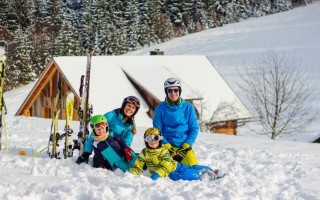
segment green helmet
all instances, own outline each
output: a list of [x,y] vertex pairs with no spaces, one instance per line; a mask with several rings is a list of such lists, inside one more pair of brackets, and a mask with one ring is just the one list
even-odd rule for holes
[[90,121],[90,125],[92,129],[93,128],[95,124],[103,122],[107,123],[107,119],[103,116],[105,115],[96,115],[92,117]]

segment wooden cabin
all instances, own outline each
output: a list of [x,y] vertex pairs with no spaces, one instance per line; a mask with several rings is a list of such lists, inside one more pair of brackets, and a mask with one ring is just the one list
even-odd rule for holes
[[207,124],[206,124],[210,132],[217,133],[221,133],[229,135],[237,135],[237,120],[229,120],[231,121],[217,122],[211,122]]
[[[131,95],[138,97],[142,103],[136,118],[136,125],[143,127],[148,127],[152,125],[153,114],[155,107],[165,99],[165,95],[163,84],[166,79],[172,77],[177,77],[182,82],[182,97],[194,105],[197,115],[207,122],[207,126],[211,132],[230,134],[236,134],[238,120],[250,118],[250,114],[224,79],[205,56],[168,56],[163,55],[159,56],[92,56],[90,87],[90,102],[93,106],[93,114],[103,114],[116,108],[120,108],[124,98]],[[58,119],[65,119],[65,98],[67,91],[73,92],[75,96],[74,119],[78,120],[78,111],[80,100],[79,88],[81,76],[86,73],[87,60],[87,56],[63,56],[61,57],[55,57],[47,66],[31,91],[18,110],[16,115],[23,115],[26,110],[30,110],[30,116],[45,118],[52,118],[52,114],[54,109],[54,101],[57,95],[57,83],[60,76],[61,82],[61,99],[59,99],[57,106],[61,111],[61,115]],[[207,105],[206,114],[202,114],[204,101]],[[227,113],[222,105],[233,105],[227,107],[229,111]]]
[[[65,119],[66,114],[65,109],[66,107],[65,98],[68,91],[72,91],[75,96],[73,116],[73,120],[79,120],[78,110],[80,103],[80,97],[76,93],[69,83],[66,78],[56,65],[56,63],[52,62],[47,69],[43,72],[38,81],[30,93],[17,112],[16,115],[24,115],[27,110],[31,116],[43,118],[53,118],[54,104],[56,98],[58,97],[56,108],[60,110],[60,114],[59,119]],[[60,95],[57,95],[58,91],[58,82],[59,78],[61,82],[61,90]]]

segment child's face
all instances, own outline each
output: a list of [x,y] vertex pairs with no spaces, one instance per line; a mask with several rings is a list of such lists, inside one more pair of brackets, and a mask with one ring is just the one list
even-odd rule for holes
[[106,133],[106,126],[107,126],[105,122],[100,122],[102,123],[95,124],[94,128],[95,130],[95,132],[98,136]]
[[148,143],[149,147],[154,149],[158,148],[159,144],[159,141],[153,140],[149,142]]

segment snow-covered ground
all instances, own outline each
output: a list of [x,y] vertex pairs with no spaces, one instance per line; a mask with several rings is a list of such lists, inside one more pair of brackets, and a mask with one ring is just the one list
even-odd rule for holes
[[[194,147],[197,156],[201,164],[225,170],[228,175],[221,179],[214,182],[188,181],[180,181],[174,182],[166,178],[154,181],[145,175],[137,176],[119,171],[113,172],[101,169],[94,169],[86,164],[77,165],[75,162],[77,155],[70,159],[49,159],[44,151],[39,157],[33,158],[32,154],[47,145],[50,130],[51,120],[46,119],[19,117],[13,116],[32,87],[34,83],[6,93],[5,98],[9,112],[6,118],[9,138],[9,151],[1,150],[0,155],[0,199],[178,199],[227,199],[231,200],[256,199],[304,199],[313,200],[320,199],[319,179],[320,173],[319,144],[312,144],[305,142],[311,135],[316,135],[318,131],[313,131],[308,135],[293,136],[297,141],[291,141],[282,139],[273,141],[267,138],[256,137],[255,135],[242,133],[239,129],[239,136],[230,136],[207,133],[200,133]],[[184,37],[133,53],[138,55],[147,54],[156,47],[164,50],[166,55],[189,54],[200,54],[207,55],[233,88],[237,91],[236,83],[238,79],[236,70],[243,61],[251,63],[264,51],[270,49],[289,51],[299,56],[303,65],[307,67],[313,67],[315,80],[319,77],[320,69],[320,20],[320,2],[286,12],[233,24]],[[138,152],[145,146],[142,137],[145,127],[138,127],[138,132],[133,141],[133,149]],[[320,85],[315,89],[318,110],[320,99]],[[28,155],[24,156],[17,155],[20,149],[25,149]],[[59,131],[63,131],[64,121],[59,121]],[[74,130],[78,130],[78,123],[74,123]],[[316,123],[314,130],[318,128]]]

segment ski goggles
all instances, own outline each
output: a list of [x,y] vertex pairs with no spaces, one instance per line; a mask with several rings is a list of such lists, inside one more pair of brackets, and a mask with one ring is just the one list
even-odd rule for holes
[[127,97],[126,99],[126,103],[127,102],[134,104],[136,107],[140,108],[140,103],[138,99],[133,97]]
[[94,125],[94,129],[96,130],[100,130],[105,129],[107,133],[109,130],[108,125],[107,125],[104,123],[98,123]]
[[144,139],[146,143],[147,141],[148,143],[154,140],[154,141],[158,141],[162,140],[162,136],[158,135],[149,135]]
[[177,93],[181,90],[178,88],[168,88],[167,91],[169,93],[174,93],[172,92]]

